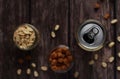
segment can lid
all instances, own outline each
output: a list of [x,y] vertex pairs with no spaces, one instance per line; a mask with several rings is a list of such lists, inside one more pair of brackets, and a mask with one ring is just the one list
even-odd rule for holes
[[85,21],[83,24],[82,23],[78,29],[78,30],[76,34],[76,38],[79,46],[83,49],[87,51],[96,51],[102,48],[106,38],[106,31],[104,27],[99,21],[93,20],[92,19],[90,20]]

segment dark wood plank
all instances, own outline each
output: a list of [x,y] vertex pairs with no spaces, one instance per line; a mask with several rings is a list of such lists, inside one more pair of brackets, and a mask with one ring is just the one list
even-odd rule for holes
[[[13,33],[18,26],[20,24],[24,23],[28,23],[29,21],[29,1],[25,0],[0,0],[0,45],[1,43],[0,48],[0,79],[20,79],[18,78],[26,79],[27,77],[25,73],[21,73],[23,74],[21,76],[17,76],[16,71],[19,67],[22,67],[22,69],[26,68],[23,66],[18,65],[16,62],[17,56],[20,56],[23,52],[18,50],[18,47],[17,49],[13,42]],[[22,71],[24,72],[26,71]]]
[[[112,2],[109,1],[111,0],[103,0],[102,2],[98,0],[70,0],[70,15],[71,13],[70,22],[70,27],[71,25],[70,32],[70,47],[73,52],[74,52],[75,60],[75,70],[73,71],[78,71],[80,74],[78,79],[114,79],[114,71],[113,69],[114,63],[108,63],[108,58],[114,54],[114,48],[108,48],[107,44],[109,43],[107,42],[113,41],[113,32],[114,32],[113,28],[110,23],[110,22],[113,17],[113,6]],[[75,40],[75,35],[76,29],[81,25],[79,24],[88,19],[95,19],[99,21],[104,25],[107,30],[107,38],[106,43],[103,49],[100,50],[96,52],[88,52],[84,51],[78,46],[76,41]],[[88,63],[91,59],[93,59],[95,53],[99,54],[99,58],[95,63],[93,66],[89,66]],[[100,4],[101,8],[97,11],[94,10],[94,4],[98,1]],[[110,13],[111,17],[107,20],[103,20],[105,19],[103,17],[105,13]],[[108,65],[107,68],[104,69],[101,65],[101,63],[102,61],[107,62]]]
[[[112,26],[116,27],[116,38],[115,36],[116,42],[116,66],[120,66],[120,57],[119,59],[118,54],[120,51],[120,44],[117,40],[117,37],[120,36],[120,27],[119,29],[120,23],[120,15],[119,17],[120,11],[120,4],[119,6],[120,0],[116,0],[116,4],[115,2],[116,6],[116,18],[118,19],[118,23]],[[116,68],[116,76],[117,78],[115,79],[120,79],[120,73],[119,70],[118,72]]]
[[[36,62],[36,63],[38,67],[35,69],[32,70],[37,70],[39,73],[39,77],[37,78],[44,79],[51,79],[55,78],[53,79],[66,78],[64,79],[68,78],[67,74],[57,74],[51,71],[50,68],[49,68],[47,72],[45,72],[41,71],[40,66],[43,66],[44,65],[49,67],[48,61],[48,57],[50,53],[51,50],[57,46],[62,44],[64,45],[68,45],[68,35],[67,37],[68,33],[68,0],[49,0],[51,1],[45,0],[31,0],[31,24],[32,24],[39,30],[40,34],[40,42],[38,46],[33,50],[31,54],[32,54],[33,58],[34,58],[32,62]],[[56,24],[59,24],[60,25],[60,29],[56,32],[54,33],[56,33],[56,37],[54,38],[53,39],[50,35],[51,31],[53,31]],[[31,74],[30,79],[34,79],[36,78],[32,75]]]

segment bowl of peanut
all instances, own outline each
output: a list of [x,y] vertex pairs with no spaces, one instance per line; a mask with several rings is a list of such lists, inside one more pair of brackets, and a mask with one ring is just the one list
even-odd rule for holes
[[13,35],[13,40],[16,46],[21,50],[30,50],[37,46],[37,45],[39,41],[39,32],[38,31],[33,25],[29,24],[23,24],[19,26],[15,31]]
[[70,50],[69,51],[69,47],[64,45],[59,45],[58,47],[54,48],[51,52],[49,56],[49,65],[51,70],[58,73],[64,73],[68,71],[72,68],[73,64],[73,56]]

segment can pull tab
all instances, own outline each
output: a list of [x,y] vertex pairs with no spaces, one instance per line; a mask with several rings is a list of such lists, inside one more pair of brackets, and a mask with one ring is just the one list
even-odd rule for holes
[[95,37],[99,32],[99,30],[95,27],[94,26],[91,30],[83,35],[83,38],[87,43],[92,44],[94,42],[95,38]]

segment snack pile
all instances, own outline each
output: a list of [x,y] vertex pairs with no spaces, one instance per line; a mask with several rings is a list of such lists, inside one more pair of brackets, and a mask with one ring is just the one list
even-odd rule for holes
[[28,49],[29,48],[35,43],[36,39],[36,35],[35,31],[31,26],[30,28],[29,24],[25,24],[18,27],[18,28],[14,33],[13,39],[16,45],[21,49]]
[[51,68],[53,71],[67,71],[71,66],[73,61],[73,57],[69,49],[65,47],[59,47],[55,49],[54,49],[50,55],[49,60]]

